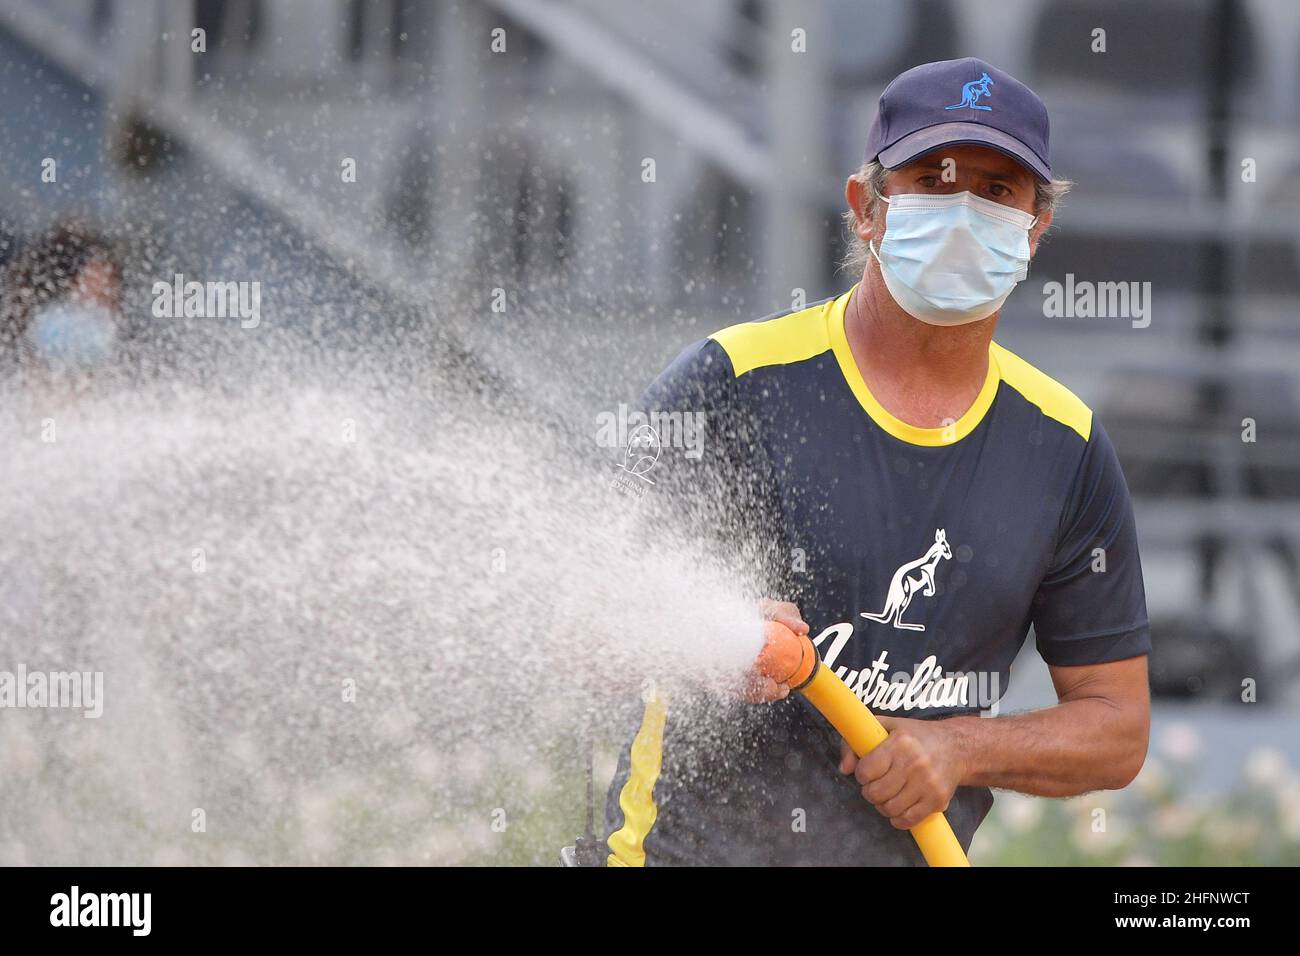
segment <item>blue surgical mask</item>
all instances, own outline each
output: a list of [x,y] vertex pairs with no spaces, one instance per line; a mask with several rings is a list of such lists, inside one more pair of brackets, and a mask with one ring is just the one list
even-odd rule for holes
[[83,371],[103,363],[113,356],[117,336],[116,323],[112,311],[100,305],[66,300],[50,304],[34,315],[27,331],[28,340],[38,356],[50,367],[64,371]]
[[987,318],[1000,308],[1017,283],[1027,276],[1030,253],[1028,234],[1038,219],[1027,213],[965,192],[953,194],[904,194],[887,197],[886,231],[878,251],[870,245],[890,294],[903,310],[925,323],[942,326],[961,325]]

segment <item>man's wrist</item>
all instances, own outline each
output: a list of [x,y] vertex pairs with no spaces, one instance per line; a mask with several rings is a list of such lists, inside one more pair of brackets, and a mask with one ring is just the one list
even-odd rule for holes
[[979,783],[976,778],[977,768],[984,768],[984,762],[981,758],[983,738],[983,725],[989,721],[976,715],[964,715],[946,719],[942,722],[945,730],[949,733],[953,742],[952,754],[958,769],[958,786],[975,786]]

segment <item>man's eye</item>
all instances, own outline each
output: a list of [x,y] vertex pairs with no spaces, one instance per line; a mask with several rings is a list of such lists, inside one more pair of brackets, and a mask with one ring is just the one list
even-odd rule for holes
[[938,177],[933,175],[927,175],[919,178],[918,183],[927,188],[933,188],[937,186],[939,182]]
[[989,186],[989,191],[992,196],[996,198],[1002,198],[1010,196],[1010,190],[1004,185],[1000,183],[994,183]]

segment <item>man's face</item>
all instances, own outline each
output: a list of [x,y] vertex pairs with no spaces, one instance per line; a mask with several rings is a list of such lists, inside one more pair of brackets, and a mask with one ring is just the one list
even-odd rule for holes
[[[887,172],[884,194],[949,194],[965,192],[1035,215],[1035,177],[1026,166],[997,150],[983,146],[965,144],[936,149],[899,168]],[[859,214],[858,233],[865,241],[877,241],[885,234],[885,203],[869,204],[859,184],[850,180],[848,194],[849,202]],[[1029,233],[1031,256],[1036,250],[1038,240],[1051,221],[1051,214],[1045,212]]]

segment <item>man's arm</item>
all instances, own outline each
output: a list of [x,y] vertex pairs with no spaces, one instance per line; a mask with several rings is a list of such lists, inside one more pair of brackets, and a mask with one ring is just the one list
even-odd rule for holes
[[988,724],[987,730],[972,726],[960,729],[970,740],[973,769],[961,784],[1009,789],[1041,796],[1069,797],[1097,789],[1122,789],[1134,779],[1145,761],[1149,739],[1150,715],[1147,657],[1143,656],[1099,665],[1049,666],[1059,705],[1025,714],[989,719],[974,717],[957,718],[964,724]]
[[863,796],[898,828],[909,829],[933,812],[945,810],[957,786],[982,786],[1009,789],[1040,796],[1067,797],[1098,789],[1119,789],[1130,783],[1140,769],[1147,753],[1150,716],[1146,655],[1097,665],[1049,667],[1060,703],[1055,706],[1023,714],[992,718],[969,716],[929,721],[880,715],[891,737],[859,761],[845,748],[840,771],[853,774],[863,788]]

